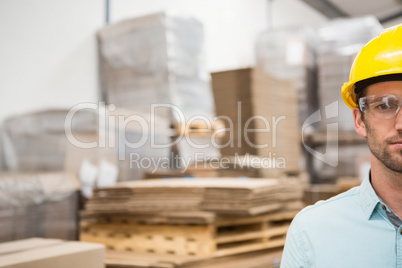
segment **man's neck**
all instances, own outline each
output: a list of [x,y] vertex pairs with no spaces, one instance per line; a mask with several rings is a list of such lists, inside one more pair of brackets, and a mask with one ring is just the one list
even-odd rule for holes
[[402,218],[402,174],[391,170],[387,168],[381,163],[379,163],[377,159],[373,159],[374,156],[372,156],[371,183],[376,193],[395,214]]

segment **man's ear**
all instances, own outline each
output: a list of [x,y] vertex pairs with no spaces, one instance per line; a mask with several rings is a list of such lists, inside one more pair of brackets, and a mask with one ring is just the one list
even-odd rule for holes
[[367,133],[365,124],[362,118],[362,112],[358,109],[360,108],[354,108],[353,111],[353,115],[354,119],[355,129],[358,134],[363,137],[367,137]]

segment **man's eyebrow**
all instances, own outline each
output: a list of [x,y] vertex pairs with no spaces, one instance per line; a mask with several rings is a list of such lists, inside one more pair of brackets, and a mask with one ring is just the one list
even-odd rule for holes
[[401,99],[402,97],[402,96],[399,96],[399,97],[393,94],[389,94],[391,95],[383,95],[379,96],[373,95],[368,97],[373,97],[372,100],[373,101],[378,102],[376,101],[381,101],[385,98],[383,97],[395,97],[397,99]]

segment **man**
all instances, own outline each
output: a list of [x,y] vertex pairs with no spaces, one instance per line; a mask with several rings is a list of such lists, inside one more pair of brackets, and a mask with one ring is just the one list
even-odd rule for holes
[[302,210],[294,219],[289,229],[281,264],[282,268],[312,267],[327,268],[358,268],[384,268],[395,267],[402,268],[402,114],[401,110],[402,100],[402,24],[385,31],[366,45],[357,56],[351,68],[350,81],[342,86],[342,95],[345,102],[353,111],[356,133],[366,138],[371,152],[371,170],[361,185],[328,200],[319,202]]

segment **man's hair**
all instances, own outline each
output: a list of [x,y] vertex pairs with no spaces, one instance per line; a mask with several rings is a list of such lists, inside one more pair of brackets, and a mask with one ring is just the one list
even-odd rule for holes
[[364,122],[364,112],[361,111],[359,105],[359,99],[365,96],[366,96],[367,91],[367,87],[363,87],[365,88],[360,88],[358,92],[356,94],[356,100],[357,106],[359,109],[359,113],[360,111],[362,121]]

